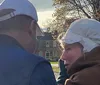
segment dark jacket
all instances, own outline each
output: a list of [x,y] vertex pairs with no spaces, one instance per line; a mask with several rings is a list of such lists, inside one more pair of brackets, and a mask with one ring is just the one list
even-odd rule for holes
[[37,56],[33,54],[29,53],[21,47],[21,46],[16,40],[11,37],[4,35],[0,35],[0,85],[56,85],[56,83],[55,78],[53,72],[51,68],[51,66],[48,61],[47,61],[42,57]]
[[57,80],[57,84],[60,84],[64,85],[65,81],[65,80],[69,78],[69,75],[67,73],[67,69],[65,68],[64,61],[60,59],[59,58],[58,64],[59,62],[59,71],[60,69],[59,75]]
[[68,80],[67,78],[65,85],[100,85],[100,46],[95,48],[94,49],[82,57],[81,57],[73,64],[72,65],[68,70],[68,74],[71,76]]

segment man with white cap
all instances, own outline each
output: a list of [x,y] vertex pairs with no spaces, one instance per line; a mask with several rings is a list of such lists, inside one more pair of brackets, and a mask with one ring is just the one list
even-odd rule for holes
[[70,26],[68,30],[64,36],[62,37],[61,41],[60,41],[62,45],[64,50],[63,51],[62,55],[60,59],[64,61],[66,66],[67,72],[70,77],[69,79],[66,79],[65,85],[100,85],[100,22],[97,21],[93,19],[81,19],[74,21]]
[[36,49],[36,36],[41,35],[42,35],[42,33],[37,23],[38,20],[36,10],[32,4],[27,0],[3,0],[0,5],[0,85],[56,85],[56,81],[50,63],[42,57],[35,55],[34,54],[34,53]]

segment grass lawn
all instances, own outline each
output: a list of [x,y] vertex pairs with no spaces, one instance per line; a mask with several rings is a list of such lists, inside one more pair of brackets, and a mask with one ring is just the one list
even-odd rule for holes
[[54,73],[58,73],[59,71],[59,67],[55,65],[52,64],[58,64],[58,60],[57,62],[50,62],[52,66],[52,68],[54,72]]
[[59,73],[59,68],[55,66],[52,66],[52,68],[54,72],[55,73]]
[[58,64],[58,61],[54,62],[49,62],[52,64]]

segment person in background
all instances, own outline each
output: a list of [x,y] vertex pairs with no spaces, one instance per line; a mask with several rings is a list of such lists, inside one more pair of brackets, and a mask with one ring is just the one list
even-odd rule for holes
[[0,5],[0,85],[56,85],[56,81],[50,63],[42,57],[35,55],[36,45],[36,38],[38,35],[42,35],[42,33],[37,23],[38,19],[36,10],[35,8],[30,1],[26,0],[3,0]]
[[67,79],[66,80],[64,85],[100,85],[100,22],[93,19],[80,19],[78,20],[77,20],[72,23],[67,31],[60,41],[63,47],[63,51],[62,53],[61,60],[65,61],[66,63],[64,64],[66,64],[65,68],[67,68],[67,72],[70,77]]

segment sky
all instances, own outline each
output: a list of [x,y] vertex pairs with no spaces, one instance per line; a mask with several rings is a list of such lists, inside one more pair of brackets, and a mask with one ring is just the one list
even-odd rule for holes
[[53,2],[52,0],[30,0],[37,10],[38,18],[39,21],[38,22],[41,28],[44,28],[43,24],[45,24],[47,19],[51,19],[52,18],[52,14],[54,11],[54,7],[52,6]]

